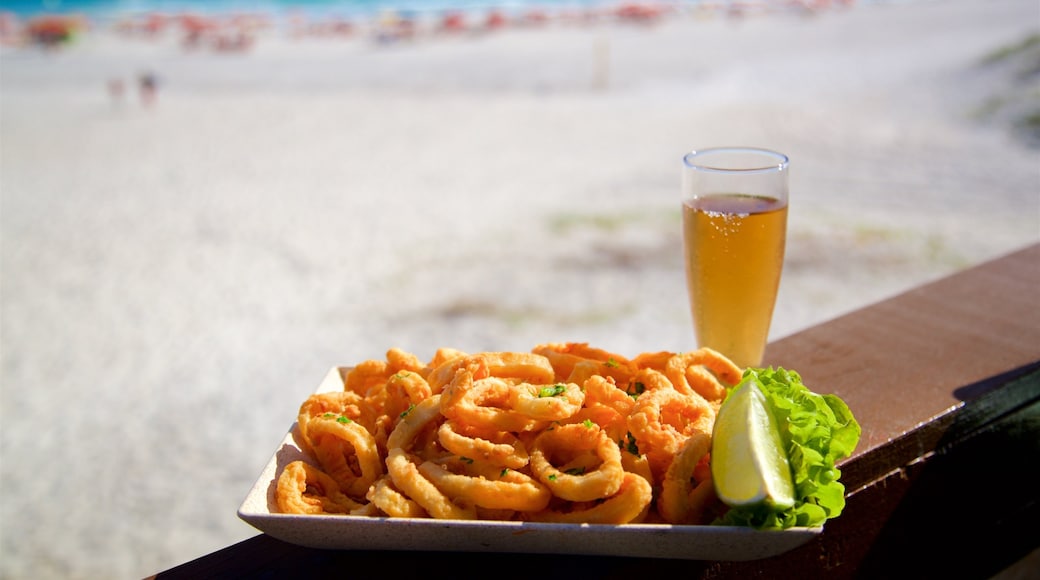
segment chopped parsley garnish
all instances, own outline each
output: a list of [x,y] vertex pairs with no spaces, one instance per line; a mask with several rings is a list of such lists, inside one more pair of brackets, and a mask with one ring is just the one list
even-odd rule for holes
[[626,451],[634,455],[639,456],[639,450],[637,445],[636,440],[632,434],[629,431],[626,435],[626,439],[619,441],[619,447],[622,451]]
[[595,424],[591,419],[586,419],[583,421],[583,425],[588,428],[592,428]]
[[350,418],[340,415],[342,416],[337,417],[336,422],[344,424],[348,424],[353,422]]
[[618,368],[620,365],[615,359],[611,358],[604,362],[604,365],[613,368]]
[[585,474],[585,467],[579,467],[572,468],[565,471],[566,474],[574,476],[579,476]]
[[538,392],[538,397],[540,398],[558,396],[564,394],[566,391],[566,385],[558,382],[557,384],[540,388]]
[[404,418],[406,416],[415,408],[415,404],[410,404],[408,408],[399,415],[400,418]]

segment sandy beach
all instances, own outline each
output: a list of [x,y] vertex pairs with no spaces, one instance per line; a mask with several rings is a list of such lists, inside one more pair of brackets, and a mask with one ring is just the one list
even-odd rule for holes
[[[837,5],[819,11],[731,15],[676,11],[650,23],[557,21],[484,32],[438,33],[432,30],[393,42],[377,42],[371,33],[297,38],[279,29],[261,30],[247,51],[187,50],[177,35],[144,40],[97,26],[56,51],[21,45],[0,46],[0,357],[0,578],[127,578],[147,576],[259,533],[236,517],[236,510],[308,395],[331,367],[380,357],[395,345],[427,359],[442,345],[469,351],[525,350],[544,342],[579,341],[625,354],[695,348],[682,271],[678,191],[681,154],[708,145],[756,145],[786,152],[792,160],[789,247],[771,337],[779,338],[1040,240],[1040,150],[1037,138],[1039,45],[1019,46],[1040,29],[1036,0],[951,0]],[[146,71],[158,80],[154,103],[141,102],[137,80]],[[112,80],[124,82],[121,96],[108,91]]]

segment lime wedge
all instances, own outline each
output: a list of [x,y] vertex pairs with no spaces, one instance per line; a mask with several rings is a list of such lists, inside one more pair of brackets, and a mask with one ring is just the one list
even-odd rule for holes
[[711,470],[715,489],[720,501],[731,507],[748,507],[762,505],[781,510],[794,506],[794,488],[787,454],[783,447],[776,421],[767,403],[765,396],[754,377],[749,377],[725,401],[718,412],[713,432],[711,456]]

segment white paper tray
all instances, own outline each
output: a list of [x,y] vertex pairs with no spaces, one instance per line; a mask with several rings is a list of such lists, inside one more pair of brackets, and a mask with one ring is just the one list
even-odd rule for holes
[[[823,528],[799,528],[780,531],[759,531],[742,527],[651,524],[604,525],[485,521],[468,521],[328,515],[301,515],[276,513],[275,482],[283,467],[294,460],[307,458],[294,441],[295,423],[260,475],[238,510],[241,519],[272,537],[301,546],[326,549],[533,553],[618,556],[699,560],[744,561],[772,557],[803,545],[821,532]],[[317,392],[343,389],[342,369],[337,367],[330,370]]]

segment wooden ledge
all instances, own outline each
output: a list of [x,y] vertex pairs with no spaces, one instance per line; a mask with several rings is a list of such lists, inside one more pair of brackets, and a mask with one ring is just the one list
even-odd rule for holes
[[915,289],[772,343],[767,350],[765,364],[797,370],[808,387],[819,393],[835,393],[844,399],[864,429],[857,454],[865,453],[951,411],[997,387],[993,379],[1040,360],[1040,243],[1009,255]]

